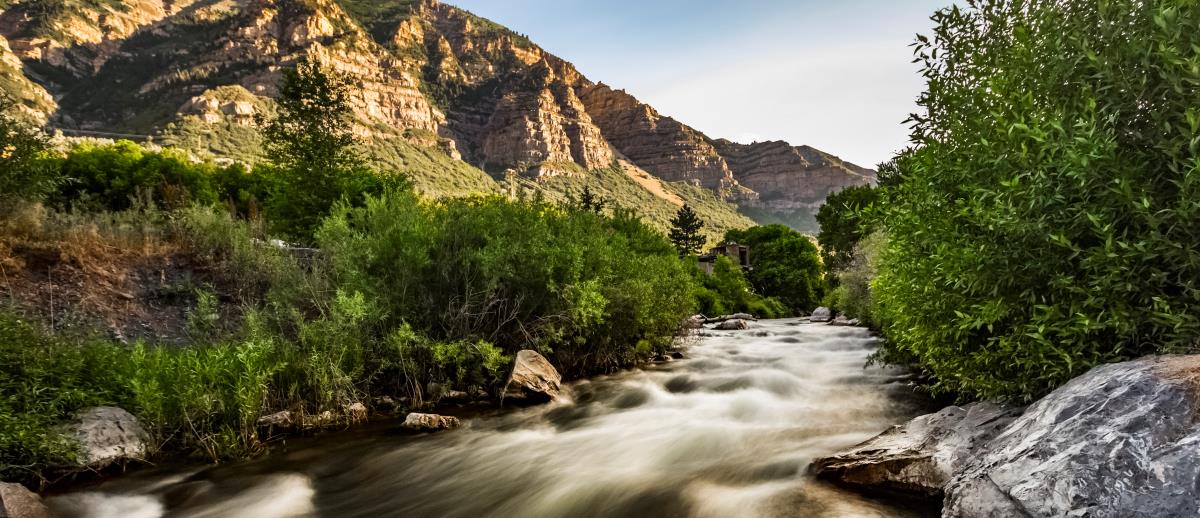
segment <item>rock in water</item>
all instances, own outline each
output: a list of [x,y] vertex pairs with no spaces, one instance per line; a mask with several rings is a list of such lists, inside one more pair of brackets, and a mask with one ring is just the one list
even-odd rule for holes
[[944,487],[959,468],[967,461],[977,455],[982,447],[1005,428],[1020,412],[1015,409],[1008,409],[989,403],[974,403],[963,407],[951,406],[933,414],[921,416],[887,431],[846,451],[833,456],[814,460],[812,468],[818,476],[844,486],[885,493],[898,493],[935,498],[941,496]]
[[546,402],[557,398],[561,389],[561,376],[553,366],[541,355],[535,351],[529,350],[521,350],[517,355],[512,372],[503,392],[502,399],[510,399],[526,400],[532,402]]
[[703,315],[699,314],[688,318],[683,321],[683,327],[689,329],[701,329],[706,322],[708,318]]
[[833,320],[832,312],[829,308],[825,307],[819,307],[815,310],[814,310],[810,317],[810,322],[829,322]]
[[145,431],[136,417],[121,408],[113,407],[94,407],[80,411],[76,416],[76,423],[72,425],[70,434],[80,445],[79,465],[99,469],[117,462],[132,460],[143,460],[148,453],[149,434]]
[[422,432],[433,432],[455,428],[461,425],[459,418],[434,414],[418,413],[411,413],[406,416],[404,423],[401,426],[406,429]]
[[985,454],[956,475],[947,488],[943,517],[1076,516],[1092,518],[1155,518],[1200,516],[1200,420],[1196,411],[1200,404],[1200,356],[1163,356],[1098,367],[1064,385],[1030,407],[987,446]]
[[7,518],[50,518],[51,514],[38,495],[19,484],[0,482],[0,517]]
[[721,330],[744,330],[749,328],[748,324],[745,320],[739,319],[734,319],[728,320],[719,323],[714,329]]

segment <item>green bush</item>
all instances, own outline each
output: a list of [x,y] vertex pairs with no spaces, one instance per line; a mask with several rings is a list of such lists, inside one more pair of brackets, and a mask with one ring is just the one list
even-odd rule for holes
[[874,232],[864,238],[856,245],[849,264],[840,271],[832,272],[836,280],[836,287],[828,294],[825,304],[837,313],[844,313],[859,320],[864,324],[879,329],[883,323],[879,319],[879,311],[878,304],[871,285],[877,275],[880,256],[887,243],[887,236],[882,232]]
[[7,206],[17,200],[40,201],[57,187],[59,180],[45,158],[49,145],[47,137],[31,124],[23,120],[18,112],[17,103],[8,97],[6,93],[0,92],[0,201]]
[[119,211],[128,209],[139,203],[150,203],[168,209],[182,208],[194,204],[214,205],[219,202],[249,203],[257,189],[250,174],[240,165],[220,166],[205,162],[194,162],[185,154],[176,150],[148,151],[131,141],[120,141],[110,145],[81,144],[68,151],[65,156],[50,162],[62,184],[51,200],[62,207],[84,203],[90,208]]
[[815,308],[823,296],[822,275],[822,265],[817,248],[808,237],[785,226],[776,224],[728,231],[725,236],[725,242],[735,242],[749,247],[752,268],[747,276],[756,293],[763,296],[776,298],[788,309],[787,313],[807,312]]
[[682,318],[691,311],[689,276],[666,239],[623,210],[610,218],[587,211],[574,211],[536,201],[510,201],[496,196],[422,203],[412,192],[396,192],[368,200],[363,208],[340,207],[317,234],[321,248],[329,254],[338,285],[349,292],[363,293],[374,302],[372,318],[391,330],[406,323],[435,340],[472,343],[483,339],[509,353],[528,347],[546,352],[569,374],[615,369],[639,359],[633,345],[645,339],[661,350],[670,344]]
[[736,313],[749,313],[762,318],[777,318],[790,313],[778,299],[762,297],[754,292],[741,267],[724,255],[718,255],[714,264],[712,274],[708,276],[700,270],[694,257],[690,263],[696,283],[692,295],[698,303],[697,309],[703,314],[712,316]]
[[1200,88],[1200,4],[1173,0],[1059,1],[982,0],[936,13],[933,38],[920,37],[916,50],[929,85],[919,101],[926,113],[912,116],[915,151],[900,158],[900,184],[891,189],[883,217],[890,239],[875,285],[892,353],[910,357],[939,380],[935,390],[981,397],[1035,398],[1095,365],[1157,352],[1195,351],[1200,330],[1200,184]]
[[830,195],[818,211],[816,218],[820,228],[818,239],[821,249],[821,257],[827,273],[832,273],[847,267],[853,259],[854,251],[857,244],[870,230],[870,219],[866,211],[879,200],[879,190],[870,186],[853,186]]

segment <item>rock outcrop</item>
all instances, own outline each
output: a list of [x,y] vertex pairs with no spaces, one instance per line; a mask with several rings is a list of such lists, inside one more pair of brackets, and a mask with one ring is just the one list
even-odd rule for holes
[[758,193],[759,197],[750,204],[754,206],[778,210],[816,209],[823,203],[827,196],[850,186],[875,184],[876,178],[874,171],[846,162],[838,158],[808,146],[794,146],[782,141],[757,142],[749,145],[735,143],[721,138],[713,142],[716,149],[727,162],[735,179],[742,185]]
[[120,408],[103,406],[85,409],[76,414],[75,421],[70,427],[68,435],[77,441],[80,448],[78,463],[81,467],[99,469],[118,462],[144,460],[148,454],[150,437],[135,416]]
[[725,160],[702,133],[672,118],[662,116],[655,110],[622,90],[615,90],[601,83],[584,88],[580,96],[589,113],[607,140],[622,154],[641,168],[664,180],[689,182],[723,193],[730,198],[750,198],[754,194],[739,185]]
[[459,427],[461,423],[459,419],[455,417],[423,413],[409,413],[400,427],[405,429],[420,432],[433,432],[451,429]]
[[1200,401],[1200,356],[1166,356],[1097,367],[1034,403],[984,449],[985,453],[962,469],[948,485],[944,510],[945,517],[1082,516],[1093,518],[1159,518],[1200,516]]
[[818,477],[846,486],[881,492],[912,494],[929,497],[940,497],[945,486],[961,467],[980,452],[984,445],[1002,431],[1019,413],[1019,409],[1008,409],[989,403],[974,403],[963,407],[951,406],[933,414],[921,416],[834,456],[814,460],[812,468]]
[[837,455],[815,461],[814,468],[819,476],[869,491],[888,491],[924,496],[944,495],[943,518],[982,518],[1084,516],[1091,518],[1167,518],[1200,517],[1200,355],[1154,357],[1097,367],[1047,395],[1016,416],[986,404],[951,408],[918,418]]
[[529,350],[523,350],[518,352],[512,372],[506,384],[502,396],[502,400],[509,399],[536,403],[550,401],[558,397],[561,390],[561,376],[549,361],[535,351]]
[[51,518],[50,512],[38,495],[19,484],[0,482],[0,518]]

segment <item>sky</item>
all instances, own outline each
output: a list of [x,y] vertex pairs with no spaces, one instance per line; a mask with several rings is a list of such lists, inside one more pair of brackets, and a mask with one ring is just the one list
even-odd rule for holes
[[907,145],[908,129],[903,121],[916,110],[915,99],[924,87],[909,46],[917,33],[929,33],[929,16],[952,0],[445,0],[526,35],[549,52],[571,62],[589,79],[625,90],[656,109],[714,137],[743,142],[783,139],[795,145],[810,145],[860,165],[873,167]]

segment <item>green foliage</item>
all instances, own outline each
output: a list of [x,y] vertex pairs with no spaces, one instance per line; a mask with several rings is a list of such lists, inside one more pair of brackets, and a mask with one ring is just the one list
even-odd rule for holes
[[773,225],[752,227],[745,230],[732,230],[726,233],[724,241],[749,246],[752,269],[747,277],[757,294],[776,298],[793,312],[806,312],[816,307],[822,296],[822,265],[817,248],[808,237],[783,225]]
[[827,296],[825,305],[839,313],[844,313],[870,327],[878,329],[884,324],[879,318],[878,302],[872,290],[871,284],[877,275],[881,254],[887,243],[887,235],[882,232],[874,232],[860,240],[856,246],[850,263],[841,270],[832,273],[836,279],[836,286]]
[[138,203],[147,202],[163,208],[182,208],[194,203],[209,205],[227,201],[246,211],[257,199],[255,193],[263,190],[261,179],[253,177],[240,165],[220,166],[207,162],[195,162],[183,153],[175,150],[149,151],[130,141],[119,141],[111,145],[82,144],[70,150],[64,157],[45,160],[45,167],[52,169],[60,185],[50,200],[59,206],[84,205],[103,210],[126,210]]
[[919,101],[926,114],[912,116],[915,151],[902,156],[897,167],[901,182],[889,190],[883,218],[890,239],[874,286],[891,344],[884,354],[910,358],[938,379],[937,390],[975,396],[1030,400],[1098,364],[1156,352],[1195,351],[1200,330],[1200,224],[1200,56],[1200,4],[1172,0],[1056,1],[982,0],[936,13],[933,38],[919,37],[916,51],[929,85]]
[[832,272],[838,271],[848,266],[852,260],[855,247],[861,238],[870,232],[870,221],[866,211],[879,200],[879,190],[870,186],[852,186],[830,195],[819,210],[816,219],[820,227],[818,238],[821,248],[821,256],[827,271]]
[[374,302],[374,316],[384,328],[395,329],[406,323],[437,341],[474,343],[482,339],[508,352],[531,347],[549,353],[560,368],[573,373],[601,371],[627,365],[639,358],[631,346],[645,339],[661,350],[671,343],[679,322],[692,309],[687,289],[689,276],[663,237],[623,210],[608,218],[589,211],[566,210],[544,202],[485,197],[422,203],[413,194],[400,192],[369,199],[364,208],[341,207],[318,233],[321,249],[330,253],[338,282],[346,290],[363,293]]
[[699,254],[708,238],[701,233],[704,223],[689,205],[684,204],[671,221],[671,229],[668,236],[675,247],[680,257]]
[[313,231],[335,203],[344,198],[356,200],[365,193],[380,192],[389,185],[402,186],[404,182],[401,178],[375,175],[361,165],[362,159],[354,148],[355,140],[350,129],[351,110],[348,95],[349,83],[345,77],[323,69],[318,63],[303,60],[293,69],[285,70],[281,84],[277,114],[266,123],[263,131],[266,154],[272,174],[277,180],[268,208],[272,219],[280,231],[295,239],[310,240]]
[[698,309],[702,314],[714,316],[740,312],[753,314],[761,318],[778,318],[790,313],[778,299],[762,297],[754,292],[741,267],[725,256],[718,255],[714,264],[712,274],[708,276],[700,270],[693,257],[690,261],[696,281],[692,296],[697,300]]
[[48,139],[43,133],[19,117],[16,111],[16,103],[4,93],[0,93],[0,203],[9,204],[19,199],[38,202],[56,188],[58,180],[46,163],[44,156],[49,147]]

